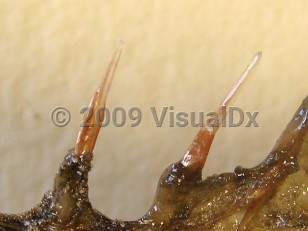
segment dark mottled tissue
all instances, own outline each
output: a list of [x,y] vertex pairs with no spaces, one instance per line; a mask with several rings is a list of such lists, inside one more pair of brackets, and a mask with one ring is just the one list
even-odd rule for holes
[[[302,103],[265,160],[254,168],[237,167],[233,172],[211,176],[203,179],[201,174],[214,136],[218,128],[201,128],[187,152],[182,159],[166,168],[159,180],[155,197],[151,207],[141,219],[134,221],[128,221],[112,220],[96,210],[89,200],[88,175],[93,157],[93,150],[100,127],[88,127],[82,128],[79,134],[75,148],[71,149],[65,157],[55,177],[53,189],[45,193],[40,203],[29,211],[19,214],[0,214],[0,230],[45,230],[49,231],[58,230],[68,230],[151,231],[175,231],[224,230],[228,231],[245,230],[308,230],[308,135],[307,131],[308,95]],[[106,73],[103,83],[96,92],[90,104],[92,108],[105,105],[107,95],[112,78],[120,56],[119,50],[112,59]],[[250,64],[243,75],[247,75],[256,61]],[[233,96],[229,94],[222,105],[227,104]]]

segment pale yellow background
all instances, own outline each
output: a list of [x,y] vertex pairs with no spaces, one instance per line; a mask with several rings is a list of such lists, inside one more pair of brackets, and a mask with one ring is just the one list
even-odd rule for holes
[[[127,109],[133,106],[141,107],[143,115],[141,126],[130,128],[129,123],[123,128],[109,127],[102,130],[95,151],[94,168],[90,175],[91,201],[96,208],[112,218],[125,219],[135,219],[143,215],[152,203],[157,181],[164,168],[182,156],[198,129],[190,126],[183,128],[169,128],[167,123],[161,129],[155,126],[149,107],[154,105],[159,110],[164,106],[174,105],[174,112],[213,111],[249,62],[253,54],[259,50],[263,51],[263,57],[258,67],[240,95],[236,105],[247,111],[260,111],[257,118],[260,128],[225,128],[220,130],[213,145],[209,159],[203,175],[232,171],[237,164],[249,167],[256,165],[265,157],[302,100],[307,95],[308,77],[308,1],[264,0],[234,0],[230,1],[206,0],[149,1],[47,0],[0,0],[0,105],[1,109],[0,130],[0,212],[21,212],[38,203],[45,192],[53,186],[53,178],[64,155],[74,145],[81,120],[80,109],[87,104],[98,84],[109,59],[121,39],[125,41],[124,49],[108,102],[110,108],[121,106]],[[51,112],[57,105],[70,109],[72,119],[67,127],[57,128],[50,119]]]

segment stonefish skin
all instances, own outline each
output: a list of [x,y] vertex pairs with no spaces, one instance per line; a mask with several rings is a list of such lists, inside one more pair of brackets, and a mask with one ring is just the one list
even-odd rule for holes
[[[145,216],[136,221],[126,221],[112,220],[93,208],[88,197],[88,174],[91,169],[92,153],[100,127],[96,124],[92,127],[83,127],[79,134],[75,148],[71,149],[65,157],[54,180],[54,188],[45,193],[40,203],[29,211],[21,214],[0,214],[0,230],[109,230],[113,231],[136,230],[170,231],[181,230],[185,231],[214,230],[308,230],[308,136],[307,132],[308,108],[308,95],[304,100],[278,140],[273,149],[263,162],[251,169],[238,167],[232,172],[215,175],[202,180],[201,172],[206,160],[212,141],[219,126],[201,128],[187,152],[181,160],[169,166],[163,173],[159,181],[155,198],[152,206]],[[113,57],[108,68],[103,82],[95,94],[89,106],[94,109],[105,104],[112,77],[118,62],[121,51],[117,51]],[[226,98],[222,105],[228,105],[232,95]],[[247,75],[253,65],[249,65],[243,75]],[[90,118],[88,122],[93,122],[95,118]]]

